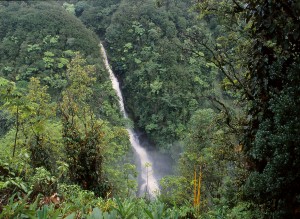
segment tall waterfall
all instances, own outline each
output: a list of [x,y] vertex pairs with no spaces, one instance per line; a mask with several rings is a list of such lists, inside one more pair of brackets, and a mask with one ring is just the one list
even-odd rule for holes
[[[140,195],[144,194],[150,196],[150,198],[154,198],[159,192],[159,186],[158,181],[154,175],[153,168],[153,164],[147,152],[140,144],[137,135],[133,129],[127,128],[130,139],[131,144],[134,150],[137,157],[140,161],[140,168],[139,172],[142,179],[142,183],[140,186]],[[112,70],[109,64],[104,46],[100,43],[101,52],[103,57],[103,60],[106,68],[109,73],[111,82],[112,82],[113,88],[116,92],[118,96],[119,100],[119,104],[122,112],[123,112],[124,118],[128,118],[127,114],[124,107],[124,103],[121,91],[119,85],[119,83]]]

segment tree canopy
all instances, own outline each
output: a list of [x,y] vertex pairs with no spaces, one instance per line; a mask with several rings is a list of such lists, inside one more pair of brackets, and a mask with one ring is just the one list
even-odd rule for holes
[[[295,0],[282,1],[262,0],[204,0],[200,1],[176,0],[68,0],[64,1],[0,1],[0,218],[225,218],[298,218],[300,213],[300,154],[299,150],[300,86],[299,66],[300,40],[300,3]],[[139,181],[126,127],[130,125],[148,138],[150,147],[146,149],[150,155],[157,156],[157,150],[172,159],[172,171],[160,181],[161,190],[155,201],[136,197]],[[109,62],[120,83],[126,110],[132,122],[123,118],[119,103],[101,56],[99,45],[100,38],[107,50]]]

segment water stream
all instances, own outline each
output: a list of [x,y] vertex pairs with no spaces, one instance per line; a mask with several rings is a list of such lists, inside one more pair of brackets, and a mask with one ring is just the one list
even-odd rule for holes
[[[141,145],[139,141],[137,133],[131,128],[127,128],[130,139],[131,144],[135,152],[135,154],[139,161],[138,170],[140,175],[139,196],[146,195],[153,199],[159,193],[159,189],[158,178],[153,174],[155,173],[154,168],[153,162],[148,153]],[[102,54],[104,63],[106,68],[109,73],[111,82],[112,82],[113,88],[116,92],[119,99],[120,108],[123,113],[124,118],[128,118],[127,114],[124,107],[124,103],[121,91],[119,85],[119,83],[112,70],[109,64],[108,60],[104,46],[100,43],[101,52]]]

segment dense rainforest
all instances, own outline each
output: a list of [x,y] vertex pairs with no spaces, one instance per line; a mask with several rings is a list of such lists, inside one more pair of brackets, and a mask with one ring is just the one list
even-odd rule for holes
[[[222,218],[300,218],[300,73],[300,1],[250,0],[95,0],[25,1],[0,1],[0,218]],[[156,151],[171,159],[172,171],[160,179],[160,190],[155,198],[137,194],[139,183],[134,151],[131,146],[127,128],[136,130],[148,139],[149,151]],[[129,119],[124,118],[119,101],[99,46],[100,41],[106,48],[110,65],[119,81]]]

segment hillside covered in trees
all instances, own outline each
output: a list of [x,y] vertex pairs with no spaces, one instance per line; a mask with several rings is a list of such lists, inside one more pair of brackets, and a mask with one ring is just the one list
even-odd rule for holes
[[[105,0],[27,1],[0,1],[0,218],[244,218],[300,218],[300,120],[300,56],[300,3],[295,0],[284,1],[266,0],[205,0],[201,1],[177,0]],[[147,138],[150,151],[157,151],[172,160],[172,171],[160,180],[160,191],[153,200],[146,193],[138,197],[139,178],[133,151],[130,144],[127,127],[133,128]],[[118,99],[98,46],[101,41],[107,50],[109,62],[120,83],[126,111],[132,121],[123,118]]]

